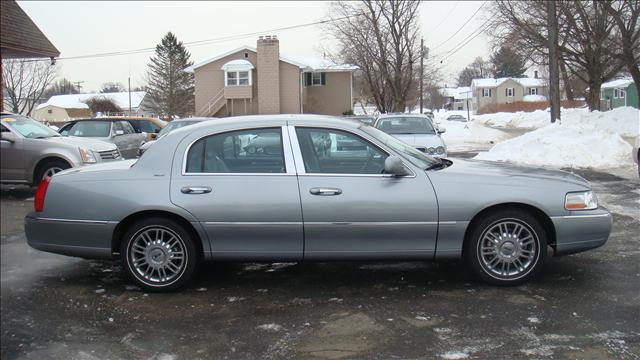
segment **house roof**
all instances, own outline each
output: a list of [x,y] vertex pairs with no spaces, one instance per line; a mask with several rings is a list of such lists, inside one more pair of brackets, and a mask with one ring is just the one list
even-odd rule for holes
[[601,85],[601,89],[618,88],[625,88],[634,83],[633,79],[631,78],[621,78],[623,79],[619,79],[604,83]]
[[[303,70],[308,71],[320,70],[327,71],[350,71],[358,69],[355,65],[337,64],[329,60],[321,58],[306,57],[302,58],[295,58],[287,57],[280,55],[280,60],[291,64],[298,67]],[[192,72],[196,69],[213,62],[225,57],[241,51],[248,51],[257,52],[257,48],[245,45],[230,51],[209,58],[185,68],[184,71],[188,72]]]
[[[78,104],[83,104],[86,106],[85,102],[91,98],[102,97],[109,99],[122,109],[128,109],[129,105],[129,92],[114,92],[112,93],[101,93],[79,94],[56,95],[51,97],[48,101],[38,106],[37,109],[45,107],[49,105],[65,108],[78,108]],[[135,109],[139,107],[146,94],[145,90],[144,91],[131,92],[131,107]]]
[[458,87],[456,88],[445,88],[441,89],[441,92],[443,96],[448,97],[452,97],[455,99],[468,99],[472,98],[471,87]]
[[539,78],[519,78],[508,77],[504,78],[497,78],[499,79],[492,78],[472,79],[472,87],[481,87],[483,88],[496,87],[508,80],[512,80],[517,82],[526,87],[535,87],[544,86],[544,80]]
[[0,45],[1,53],[3,58],[27,58],[50,57],[56,57],[61,54],[56,47],[52,44],[31,19],[20,7],[14,0],[9,1],[0,1]]

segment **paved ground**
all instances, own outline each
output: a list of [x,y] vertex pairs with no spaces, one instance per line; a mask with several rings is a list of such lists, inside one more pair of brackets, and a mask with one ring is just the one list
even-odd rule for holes
[[1,359],[109,359],[306,358],[450,358],[482,358],[639,359],[640,350],[640,185],[632,170],[624,172],[628,179],[613,175],[590,172],[581,173],[593,184],[602,202],[614,212],[614,230],[608,243],[597,251],[551,260],[541,278],[525,286],[504,289],[485,285],[468,274],[461,263],[421,263],[217,264],[204,265],[198,277],[186,291],[173,294],[145,294],[128,282],[117,263],[76,259],[39,252],[26,247],[21,218],[32,208],[33,190],[1,188]]

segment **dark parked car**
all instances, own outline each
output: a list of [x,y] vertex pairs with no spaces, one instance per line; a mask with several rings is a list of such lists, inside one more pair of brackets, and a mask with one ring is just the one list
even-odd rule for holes
[[447,121],[452,121],[467,122],[467,118],[461,115],[455,114],[453,115],[451,115],[446,118]]

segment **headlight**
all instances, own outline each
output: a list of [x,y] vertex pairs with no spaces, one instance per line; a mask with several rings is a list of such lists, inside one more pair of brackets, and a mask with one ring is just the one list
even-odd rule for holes
[[435,152],[435,148],[431,147],[430,146],[427,150],[428,154],[434,154]]
[[592,210],[597,209],[598,205],[596,195],[591,191],[586,191],[582,192],[577,192],[567,193],[565,199],[565,209],[574,211],[575,210]]
[[82,159],[83,163],[96,163],[97,161],[95,156],[93,152],[90,150],[85,149],[81,147],[79,147],[79,152]]
[[436,148],[436,152],[439,154],[444,154],[445,152],[445,150],[443,146],[439,146]]

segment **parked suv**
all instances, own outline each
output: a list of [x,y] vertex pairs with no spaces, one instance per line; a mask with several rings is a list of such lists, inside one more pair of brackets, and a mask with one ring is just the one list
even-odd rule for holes
[[64,125],[59,131],[63,136],[88,138],[110,142],[116,145],[118,149],[124,158],[134,158],[137,156],[139,147],[147,140],[147,133],[137,133],[132,125],[127,121],[120,118],[96,118],[94,119],[84,119],[72,121]]
[[1,135],[0,140],[1,155],[0,170],[0,181],[4,183],[24,183],[37,185],[43,178],[69,168],[112,160],[120,160],[121,156],[116,146],[108,142],[78,138],[64,137],[41,123],[25,116],[7,113],[1,113],[0,124]]

